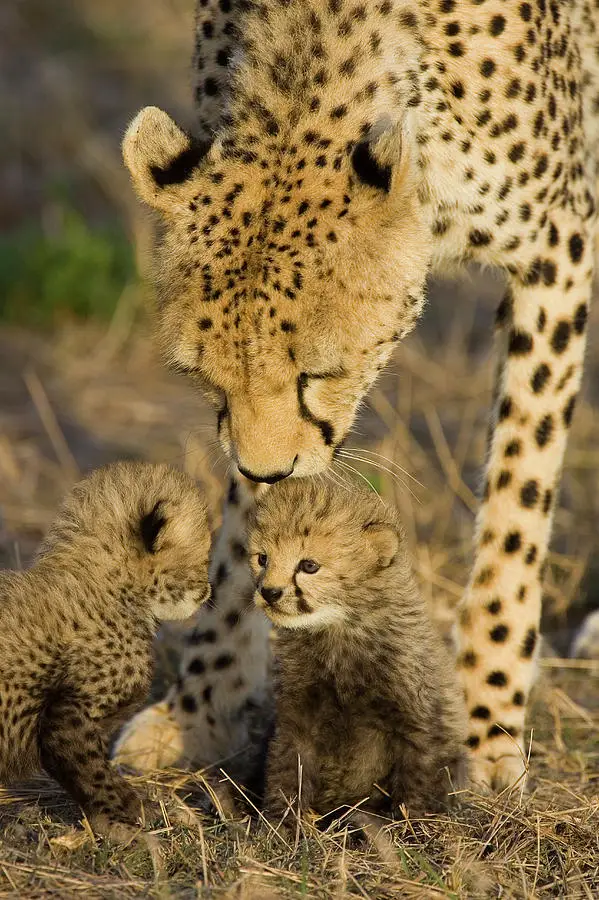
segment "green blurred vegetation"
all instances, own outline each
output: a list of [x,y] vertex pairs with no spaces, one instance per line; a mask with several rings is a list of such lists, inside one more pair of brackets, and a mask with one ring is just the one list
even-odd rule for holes
[[110,317],[126,285],[136,278],[133,253],[129,238],[118,224],[92,225],[81,214],[64,204],[53,207],[50,221],[39,224],[28,223],[0,236],[0,320],[38,328],[48,327],[68,317],[83,319],[94,318],[105,319]]

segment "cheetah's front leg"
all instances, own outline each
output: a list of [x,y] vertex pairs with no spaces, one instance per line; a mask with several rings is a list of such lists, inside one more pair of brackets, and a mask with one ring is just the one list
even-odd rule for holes
[[549,223],[543,248],[522,277],[513,276],[507,294],[497,313],[502,334],[503,349],[488,457],[483,501],[477,522],[474,566],[461,611],[459,626],[459,661],[469,713],[469,745],[472,751],[474,780],[496,789],[518,781],[525,769],[525,710],[534,675],[541,609],[542,577],[567,436],[580,383],[583,362],[585,329],[592,282],[592,241],[578,227],[563,227],[563,218]]

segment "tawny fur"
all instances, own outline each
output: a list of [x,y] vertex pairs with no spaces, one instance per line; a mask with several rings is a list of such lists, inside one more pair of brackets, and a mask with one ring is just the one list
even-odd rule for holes
[[141,797],[108,762],[108,743],[113,732],[144,701],[149,688],[153,663],[152,642],[160,619],[188,618],[209,595],[207,572],[210,539],[205,501],[191,477],[162,465],[121,462],[98,470],[77,484],[63,504],[29,571],[0,573],[0,782],[9,783],[45,768],[81,806],[95,828],[102,830],[112,822],[135,823],[142,813]]
[[[239,468],[260,481],[324,471],[351,426],[360,401],[402,336],[412,328],[424,304],[426,275],[473,263],[499,268],[506,281],[506,296],[498,311],[499,362],[481,507],[476,528],[474,561],[459,625],[460,666],[470,714],[469,737],[476,781],[501,786],[515,782],[525,769],[525,712],[535,669],[543,574],[567,437],[580,384],[593,273],[599,120],[599,0],[512,2],[501,0],[261,0],[200,0],[197,6],[196,94],[200,135],[191,140],[163,111],[148,107],[134,119],[124,140],[124,155],[138,193],[165,221],[154,274],[159,294],[158,330],[168,363],[191,376],[216,400],[221,444]],[[194,692],[184,673],[178,695]]]
[[250,534],[251,563],[257,583],[255,599],[277,628],[276,653],[277,672],[275,733],[268,752],[265,805],[269,814],[280,815],[300,793],[300,807],[326,814],[341,807],[359,805],[366,810],[393,812],[405,803],[413,813],[436,810],[448,800],[448,792],[463,787],[466,771],[466,717],[457,675],[414,582],[404,535],[395,512],[383,506],[376,496],[363,490],[343,488],[311,479],[298,479],[275,487],[259,502]]

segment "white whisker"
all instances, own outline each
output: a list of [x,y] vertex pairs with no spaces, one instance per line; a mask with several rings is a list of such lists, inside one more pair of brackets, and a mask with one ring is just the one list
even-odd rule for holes
[[413,499],[419,503],[423,502],[420,499],[410,487],[397,473],[375,460],[371,460],[360,456],[356,454],[351,454],[346,451],[340,451],[340,455],[342,455],[344,459],[349,459],[367,464],[373,468],[386,472],[404,488],[409,492]]
[[349,471],[354,473],[366,483],[369,489],[374,492],[382,503],[384,503],[379,493],[366,476],[362,473],[356,468],[347,463],[337,459],[337,463]]
[[393,460],[377,452],[362,448],[345,447],[340,449],[355,453],[370,455],[377,457],[383,460],[399,470],[400,472],[413,481],[421,488],[426,489],[424,485],[413,476],[409,471],[405,469]]

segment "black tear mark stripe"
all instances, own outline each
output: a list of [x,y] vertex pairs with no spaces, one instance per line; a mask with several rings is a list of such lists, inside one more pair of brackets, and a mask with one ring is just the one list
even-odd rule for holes
[[193,138],[189,138],[189,146],[175,157],[164,167],[152,165],[150,169],[151,176],[159,187],[183,183],[189,178],[193,171],[206,155],[210,145],[206,142],[201,142]]
[[331,446],[334,441],[334,431],[333,427],[328,421],[318,418],[312,414],[305,401],[304,393],[310,377],[316,377],[320,378],[327,377],[326,375],[309,376],[305,373],[301,373],[297,379],[297,391],[299,412],[302,418],[317,427],[320,431],[326,446]]

